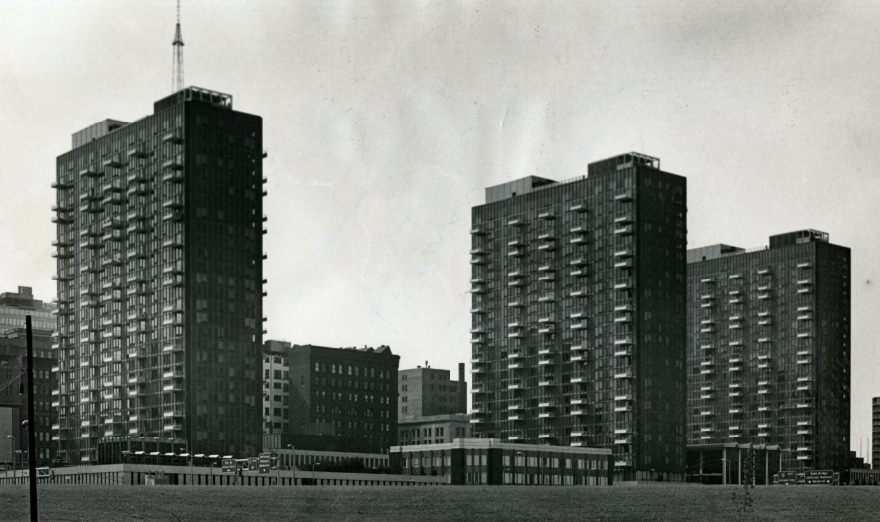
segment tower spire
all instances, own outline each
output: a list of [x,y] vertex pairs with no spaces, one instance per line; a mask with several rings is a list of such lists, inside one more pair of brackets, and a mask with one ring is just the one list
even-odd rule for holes
[[183,49],[184,43],[182,37],[180,18],[180,0],[177,0],[177,20],[175,32],[175,37],[173,43],[173,60],[172,83],[172,92],[177,92],[183,89]]

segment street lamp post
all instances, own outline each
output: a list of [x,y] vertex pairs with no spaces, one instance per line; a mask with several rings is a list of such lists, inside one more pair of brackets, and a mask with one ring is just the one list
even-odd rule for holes
[[292,452],[292,469],[291,467],[293,474],[293,485],[296,485],[296,470],[297,468],[296,463],[296,459],[295,446],[292,444],[287,444],[287,448],[291,450]]
[[14,486],[15,470],[14,449],[16,438],[12,435],[7,435],[6,438],[11,439],[10,446],[10,464],[13,468],[13,484]]

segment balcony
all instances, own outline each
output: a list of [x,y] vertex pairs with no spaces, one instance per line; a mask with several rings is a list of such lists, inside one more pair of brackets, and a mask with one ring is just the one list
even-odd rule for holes
[[183,172],[179,169],[183,167],[181,165],[180,168],[173,169],[167,172],[162,175],[161,180],[164,183],[182,183],[184,180]]
[[631,235],[633,232],[633,225],[625,225],[616,227],[613,231],[614,235]]
[[629,289],[633,287],[633,280],[629,278],[623,279],[618,279],[614,281],[614,290],[624,290]]
[[633,200],[633,191],[626,191],[615,194],[614,199],[617,202],[627,202]]
[[176,131],[172,131],[167,133],[163,135],[162,140],[165,143],[169,143],[178,144],[183,143],[183,138],[182,134]]
[[582,203],[577,203],[570,206],[569,209],[572,212],[584,212],[588,209],[587,208],[586,204]]
[[614,224],[627,224],[633,222],[633,218],[632,214],[628,213],[624,213],[619,215],[614,218]]
[[632,268],[633,266],[633,260],[631,259],[619,259],[613,264],[614,268]]
[[183,248],[183,243],[182,239],[174,237],[175,238],[169,238],[162,241],[162,248]]
[[553,212],[549,211],[545,211],[538,213],[538,219],[550,220],[554,219],[554,215]]

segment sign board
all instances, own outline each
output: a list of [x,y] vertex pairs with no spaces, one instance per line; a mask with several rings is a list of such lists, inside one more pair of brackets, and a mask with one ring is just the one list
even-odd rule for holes
[[248,460],[247,470],[255,471],[259,469],[260,464],[260,460],[259,457],[249,457]]
[[804,473],[804,478],[805,484],[823,484],[830,485],[834,483],[834,472],[831,470],[811,470]]
[[236,463],[234,459],[228,458],[223,458],[222,461],[222,472],[231,473],[236,471]]
[[270,470],[270,466],[271,460],[269,453],[261,453],[259,456],[259,474],[268,474]]

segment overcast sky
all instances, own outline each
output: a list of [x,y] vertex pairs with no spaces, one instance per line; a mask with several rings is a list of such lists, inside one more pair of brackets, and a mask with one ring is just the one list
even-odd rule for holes
[[[565,179],[585,174],[587,163],[633,149],[662,158],[663,169],[688,177],[689,247],[721,242],[750,247],[765,245],[770,234],[806,228],[828,231],[832,241],[852,248],[853,450],[870,443],[870,396],[880,395],[880,363],[873,328],[880,305],[880,238],[878,233],[880,85],[880,3],[872,2],[457,2],[184,1],[185,83],[234,94],[235,109],[263,116],[268,184],[265,274],[269,281],[265,305],[270,339],[337,346],[390,344],[404,368],[423,364],[452,369],[469,358],[469,208],[484,201],[484,187],[528,175]],[[6,1],[0,2],[0,190],[0,291],[31,285],[39,298],[54,299],[51,213],[55,157],[70,149],[70,133],[106,117],[130,121],[150,114],[154,101],[170,93],[174,1]]]

